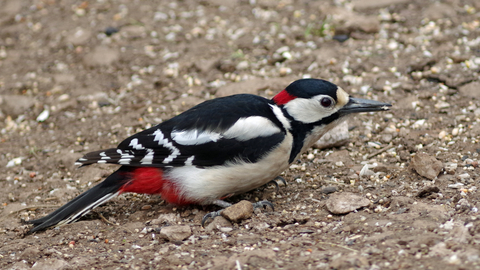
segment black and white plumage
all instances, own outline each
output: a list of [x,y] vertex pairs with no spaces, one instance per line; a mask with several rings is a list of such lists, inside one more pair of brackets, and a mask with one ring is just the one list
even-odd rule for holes
[[73,222],[93,208],[122,192],[132,192],[152,194],[160,194],[166,201],[176,204],[213,204],[224,205],[220,199],[230,195],[243,193],[264,185],[276,177],[283,171],[304,151],[319,139],[322,135],[342,121],[349,113],[388,110],[389,104],[374,101],[350,98],[345,91],[330,82],[316,79],[304,79],[293,82],[271,100],[259,96],[244,94],[214,99],[202,103],[163,123],[129,137],[114,148],[92,152],[79,159],[76,164],[84,166],[95,163],[112,163],[122,165],[119,169],[99,184],[44,218],[32,221],[35,226],[31,231],[36,231],[57,225]]
[[[236,95],[227,97],[210,100],[200,104],[181,114],[156,126],[136,134],[125,140],[115,148],[93,152],[86,155],[77,161],[77,165],[86,165],[94,163],[114,163],[122,165],[150,167],[178,167],[186,165],[203,166],[223,165],[229,162],[239,161],[256,162],[264,153],[269,151],[284,138],[286,131],[276,117],[272,109],[273,103],[269,106],[265,106],[266,99],[258,96],[250,95]],[[231,104],[237,105],[233,108]]]

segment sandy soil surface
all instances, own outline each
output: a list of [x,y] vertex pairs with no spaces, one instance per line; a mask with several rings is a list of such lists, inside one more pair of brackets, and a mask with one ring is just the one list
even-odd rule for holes
[[[5,0],[0,9],[0,229],[0,269],[399,269],[480,269],[479,165],[480,140],[480,0],[419,1],[407,0],[336,0],[314,1],[272,0],[92,1],[42,0],[27,1]],[[112,147],[128,136],[169,118],[204,100],[237,93],[250,93],[271,97],[292,81],[304,77],[322,78],[334,82],[354,96],[392,102],[391,112],[358,115],[349,119],[350,141],[337,149],[310,149],[283,174],[288,183],[277,191],[273,185],[233,198],[231,202],[267,199],[275,204],[275,211],[258,211],[250,218],[236,223],[218,218],[205,228],[200,225],[201,216],[217,207],[177,207],[164,203],[160,197],[128,194],[116,198],[75,224],[24,236],[29,227],[21,222],[43,216],[100,181],[114,170],[116,166],[93,166],[77,169],[73,162],[89,151]],[[344,214],[336,214],[334,208],[346,200],[349,205],[361,204]]]

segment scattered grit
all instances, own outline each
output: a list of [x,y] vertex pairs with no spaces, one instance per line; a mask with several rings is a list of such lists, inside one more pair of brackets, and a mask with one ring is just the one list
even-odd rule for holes
[[[479,169],[480,135],[480,2],[475,0],[427,1],[399,0],[357,0],[295,1],[289,0],[79,1],[27,1],[5,0],[0,11],[0,166],[0,242],[0,269],[399,269],[480,269]],[[354,96],[390,102],[394,105],[390,112],[355,116],[342,128],[349,131],[330,136],[296,162],[282,175],[289,183],[278,190],[273,185],[231,199],[232,203],[267,199],[275,203],[275,210],[236,210],[241,218],[219,217],[203,228],[199,225],[203,215],[216,207],[175,207],[154,196],[125,194],[101,207],[84,220],[71,225],[24,237],[27,226],[20,221],[43,216],[103,179],[115,167],[95,166],[79,169],[73,166],[74,161],[88,151],[110,147],[132,134],[173,116],[204,100],[237,93],[251,93],[271,97],[292,81],[304,77],[324,78],[339,85]],[[337,148],[323,148],[334,143]]]

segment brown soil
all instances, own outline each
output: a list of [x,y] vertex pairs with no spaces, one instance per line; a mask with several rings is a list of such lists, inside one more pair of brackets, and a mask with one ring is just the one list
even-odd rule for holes
[[[302,1],[282,0],[85,1],[49,0],[22,1],[5,0],[0,11],[0,164],[0,269],[290,269],[480,269],[479,177],[480,98],[480,2],[476,0],[419,1],[405,0]],[[77,169],[73,162],[89,151],[112,147],[128,136],[173,116],[206,99],[237,93],[251,93],[271,97],[292,81],[305,76],[330,80],[354,96],[392,102],[391,112],[358,115],[349,120],[351,142],[337,149],[311,149],[282,176],[289,182],[277,193],[274,186],[251,192],[230,201],[267,199],[275,204],[275,211],[258,211],[249,219],[232,224],[216,220],[218,226],[200,227],[201,217],[216,207],[177,207],[165,204],[159,197],[127,194],[114,199],[77,223],[22,237],[28,227],[21,221],[42,217],[98,182],[114,170],[116,166],[93,166]],[[334,194],[351,192],[370,200],[370,205],[344,215],[330,214],[324,204]],[[413,168],[412,157],[421,151],[441,162],[439,176],[432,179],[419,175]],[[186,240],[173,240],[158,233],[164,226],[187,225],[193,233]],[[371,165],[369,173],[359,173],[366,164]]]

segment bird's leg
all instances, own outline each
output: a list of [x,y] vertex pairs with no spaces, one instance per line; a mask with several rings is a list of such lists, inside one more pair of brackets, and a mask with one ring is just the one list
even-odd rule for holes
[[[254,203],[252,203],[254,209],[261,208],[263,209],[269,207],[274,211],[274,205],[270,202],[266,200],[265,200]],[[205,224],[208,219],[213,219],[216,217],[221,215],[221,212],[225,209],[220,210],[208,213],[203,217],[201,223],[201,224],[203,228]],[[222,200],[216,200],[211,204],[214,204],[223,208],[226,208],[232,205],[232,204]]]
[[[223,200],[219,199],[220,200],[215,200],[213,203],[213,204],[221,207],[224,208],[230,207],[232,204]],[[224,196],[223,198],[225,198]]]
[[[201,224],[203,228],[204,226],[206,221],[211,218],[211,219],[215,219],[214,218],[221,215],[221,212],[225,209],[221,209],[221,210],[211,212],[206,214],[202,219]],[[212,204],[219,206],[223,208],[226,208],[232,205],[232,204],[227,202],[220,199],[219,200],[215,200]]]

